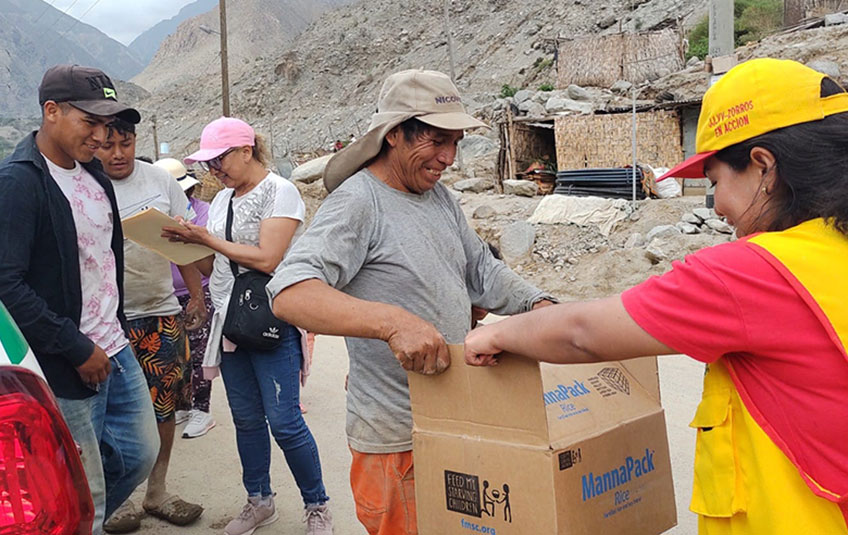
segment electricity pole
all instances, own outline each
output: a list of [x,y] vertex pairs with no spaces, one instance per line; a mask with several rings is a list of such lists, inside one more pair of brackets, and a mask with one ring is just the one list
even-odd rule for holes
[[155,161],[158,161],[160,159],[160,155],[158,139],[157,128],[157,120],[155,115],[151,116],[152,127],[152,131],[154,146]]
[[454,56],[454,50],[449,13],[449,4],[450,0],[444,0],[444,21],[447,37],[447,41],[449,53],[449,60],[451,79],[456,83],[455,65]]
[[[451,80],[456,84],[454,49],[449,13],[449,4],[450,0],[444,0],[444,22],[447,39],[449,54],[449,60]],[[456,156],[458,169],[462,171],[463,165],[463,161],[461,151],[459,146],[457,146]]]
[[711,0],[709,12],[709,53],[712,58],[717,58],[733,54],[735,49],[734,44],[734,0]]
[[[712,71],[710,79],[710,86],[717,82],[720,77],[736,63],[734,33],[734,0],[711,0],[709,10],[709,54],[712,59]],[[706,192],[705,205],[709,208],[714,208],[714,186],[708,185]]]
[[230,117],[229,81],[228,68],[227,29],[226,0],[219,0],[220,28],[221,75],[222,89],[222,106],[223,116]]

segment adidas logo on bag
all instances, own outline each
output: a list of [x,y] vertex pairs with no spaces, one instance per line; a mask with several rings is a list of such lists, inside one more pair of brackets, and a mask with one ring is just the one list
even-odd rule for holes
[[262,336],[268,338],[279,339],[280,337],[278,328],[274,327],[270,327],[268,330],[262,333]]

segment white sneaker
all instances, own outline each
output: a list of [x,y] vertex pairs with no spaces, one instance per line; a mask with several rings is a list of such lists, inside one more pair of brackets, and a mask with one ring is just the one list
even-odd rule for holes
[[275,505],[272,497],[261,499],[258,497],[249,497],[248,502],[244,507],[240,515],[228,523],[224,531],[225,535],[251,535],[259,527],[270,524],[278,520],[278,515],[275,509]]
[[191,415],[191,411],[185,410],[175,410],[175,425],[179,425],[189,420]]
[[333,535],[333,519],[327,504],[326,503],[321,505],[313,504],[306,506],[303,520],[306,524],[306,535]]
[[192,410],[190,419],[183,431],[182,438],[196,438],[204,435],[216,425],[215,421],[211,416],[211,414],[198,410]]

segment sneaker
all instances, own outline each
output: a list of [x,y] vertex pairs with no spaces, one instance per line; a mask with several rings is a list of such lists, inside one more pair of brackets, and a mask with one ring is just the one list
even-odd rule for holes
[[332,535],[333,531],[333,522],[331,513],[327,504],[312,504],[306,506],[303,519],[306,524],[306,535]]
[[191,416],[188,423],[185,427],[182,434],[182,438],[196,438],[204,435],[216,425],[216,423],[209,413],[198,410],[191,410]]
[[270,524],[278,520],[278,515],[276,511],[273,496],[263,498],[257,497],[248,497],[248,503],[246,504],[238,517],[230,521],[225,528],[225,535],[251,535],[259,527]]
[[187,410],[175,410],[175,425],[179,425],[189,420],[190,416],[191,416],[191,412]]

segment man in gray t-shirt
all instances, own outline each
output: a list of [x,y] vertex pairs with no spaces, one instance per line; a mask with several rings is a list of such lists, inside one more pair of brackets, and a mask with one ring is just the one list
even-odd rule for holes
[[516,275],[492,255],[488,247],[469,226],[459,206],[447,188],[438,182],[442,172],[451,165],[464,129],[486,125],[466,114],[457,90],[446,75],[432,71],[412,70],[391,75],[383,86],[377,110],[368,133],[330,159],[323,179],[331,194],[325,200],[309,228],[293,246],[267,288],[278,316],[316,333],[345,335],[350,359],[346,429],[353,456],[351,482],[359,518],[371,534],[397,533],[400,526],[408,533],[416,533],[412,467],[412,421],[406,371],[428,374],[439,373],[450,364],[446,343],[461,343],[471,325],[471,305],[503,314],[515,314],[550,302],[551,298]]

